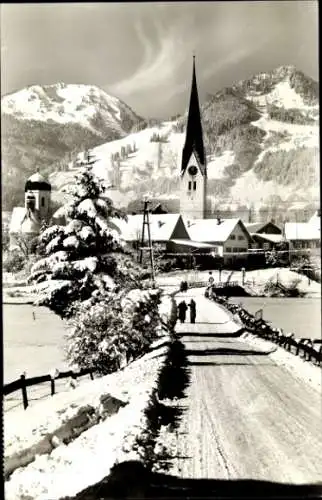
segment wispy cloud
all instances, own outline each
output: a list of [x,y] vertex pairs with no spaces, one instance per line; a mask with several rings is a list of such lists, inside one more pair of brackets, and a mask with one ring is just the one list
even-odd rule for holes
[[136,26],[137,36],[143,50],[143,58],[142,62],[135,72],[126,78],[110,87],[115,94],[122,96],[141,92],[158,88],[161,89],[163,84],[167,85],[172,84],[177,72],[178,67],[186,60],[187,54],[192,53],[194,42],[193,37],[188,44],[184,37],[184,31],[180,25],[166,26],[159,22],[155,22],[153,27],[154,33],[152,40],[143,23],[139,22]]
[[224,55],[224,56],[216,59],[208,65],[201,73],[201,77],[204,79],[208,78],[214,75],[215,73],[232,66],[238,64],[261,49],[267,40],[263,40],[263,41],[255,46],[251,44],[245,46],[241,46],[238,50],[236,48],[229,53]]

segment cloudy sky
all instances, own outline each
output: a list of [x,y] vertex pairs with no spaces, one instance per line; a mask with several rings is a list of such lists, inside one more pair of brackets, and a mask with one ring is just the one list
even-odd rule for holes
[[192,53],[196,54],[197,77],[201,98],[239,80],[284,64],[292,64],[313,78],[318,79],[318,22],[317,1],[266,1],[221,2],[121,3],[27,4],[1,5],[1,91],[3,95],[33,84],[49,84],[57,82],[94,84],[119,97],[140,114],[151,117],[164,117],[184,111],[187,103],[191,77]]

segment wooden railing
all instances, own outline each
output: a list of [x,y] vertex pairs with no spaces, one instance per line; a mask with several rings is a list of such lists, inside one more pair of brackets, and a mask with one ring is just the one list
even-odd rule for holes
[[238,314],[241,321],[248,331],[258,336],[276,343],[293,354],[300,356],[306,360],[321,366],[322,362],[322,339],[315,339],[305,338],[295,339],[294,334],[285,334],[282,329],[272,328],[267,322],[262,319],[258,319],[240,306],[229,302],[224,298],[217,295],[216,297],[211,297],[211,299],[221,304],[234,314]]
[[61,372],[56,375],[49,374],[45,375],[28,378],[26,378],[25,374],[22,374],[19,379],[4,385],[3,390],[3,395],[6,396],[15,392],[21,390],[22,394],[22,401],[25,410],[28,406],[28,400],[27,387],[33,386],[47,382],[50,382],[50,393],[52,397],[56,393],[55,380],[64,379],[70,377],[75,380],[79,377],[86,375],[90,375],[91,380],[95,379],[94,378],[94,373],[93,369],[84,369],[77,372],[72,370]]

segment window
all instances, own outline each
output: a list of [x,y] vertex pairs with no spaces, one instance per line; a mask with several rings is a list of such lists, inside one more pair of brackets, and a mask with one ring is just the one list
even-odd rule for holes
[[45,199],[43,196],[41,199],[41,206],[44,207],[45,205]]
[[236,236],[235,235],[231,235],[230,238],[231,240],[235,240],[236,238]]
[[196,191],[196,181],[194,181],[193,184],[193,190]]
[[231,248],[229,247],[227,247],[226,250],[227,252],[231,252]]
[[244,240],[244,236],[243,235],[239,235],[238,238],[238,240]]
[[233,252],[236,253],[238,252],[238,248],[237,247],[233,247]]
[[188,183],[188,189],[190,192],[192,187],[192,183],[190,180]]

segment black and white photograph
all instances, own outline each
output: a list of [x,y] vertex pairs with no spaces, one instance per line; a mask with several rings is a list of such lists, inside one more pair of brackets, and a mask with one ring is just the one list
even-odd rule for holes
[[3,471],[5,500],[228,499],[289,499],[322,498],[322,396],[321,249],[318,2],[314,0],[237,1],[1,3],[1,147],[3,374]]

